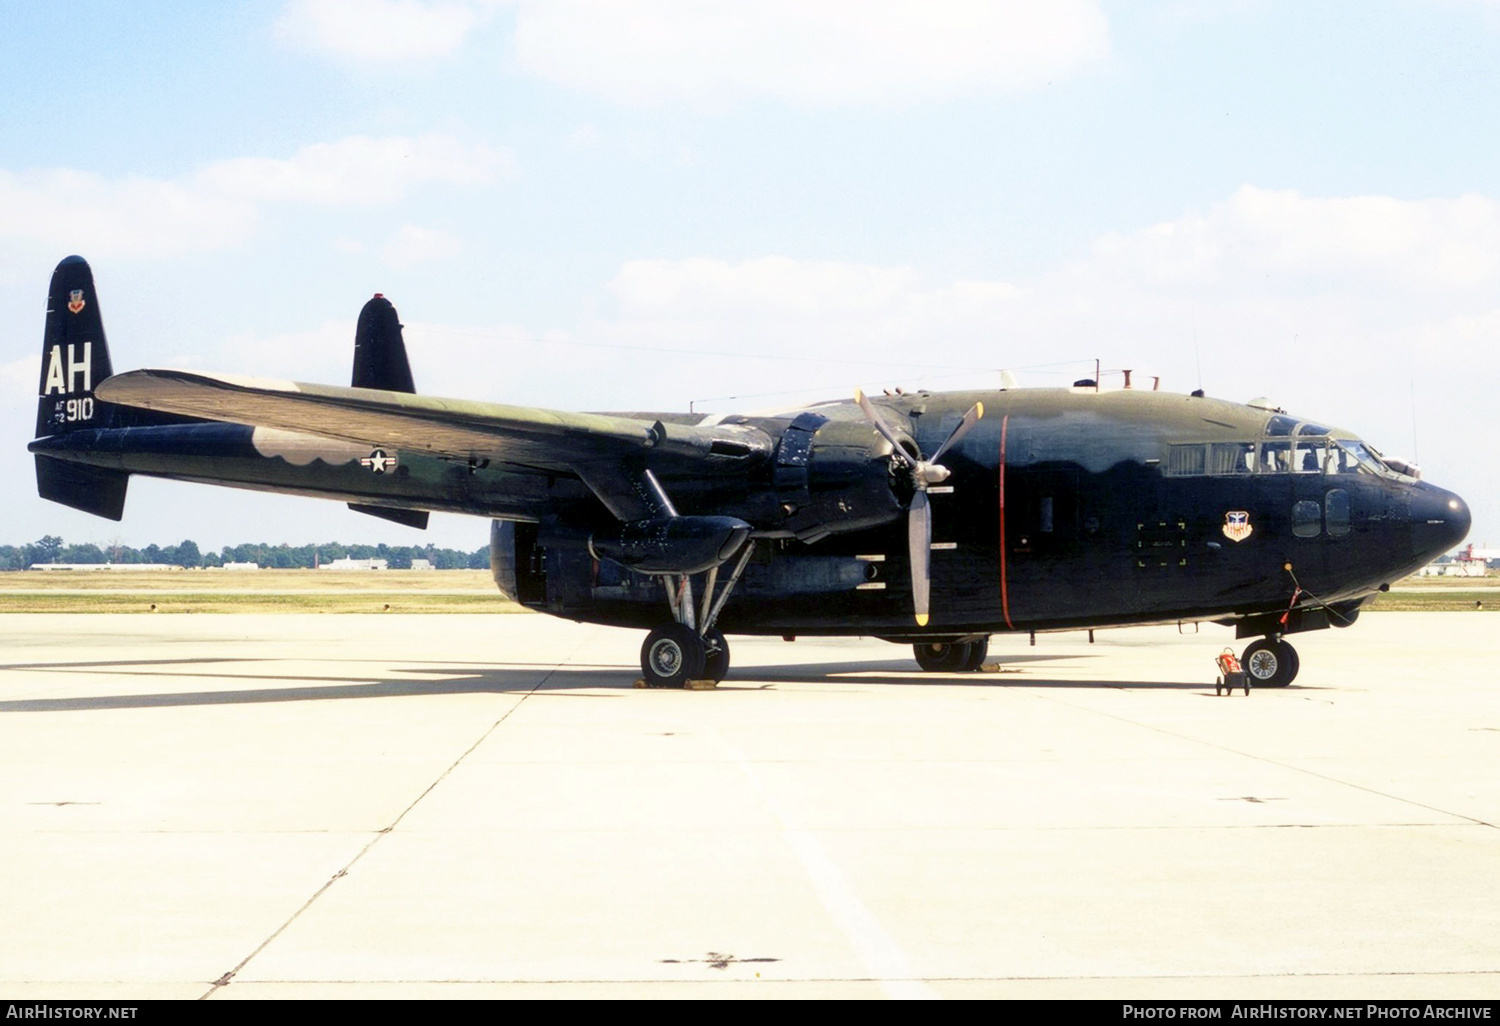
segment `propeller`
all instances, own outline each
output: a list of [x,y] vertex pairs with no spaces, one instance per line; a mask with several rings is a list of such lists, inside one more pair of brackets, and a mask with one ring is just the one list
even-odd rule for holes
[[855,399],[866,417],[883,437],[892,445],[894,457],[908,469],[914,490],[908,509],[908,537],[915,619],[919,626],[926,626],[929,616],[931,529],[931,511],[926,489],[948,479],[951,472],[940,463],[941,458],[983,417],[983,403],[978,402],[966,412],[961,421],[929,460],[915,458],[902,446],[900,438],[862,391],[856,389]]

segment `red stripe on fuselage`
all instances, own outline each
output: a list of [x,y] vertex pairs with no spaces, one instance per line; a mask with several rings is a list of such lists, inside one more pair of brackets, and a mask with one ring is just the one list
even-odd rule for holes
[[1003,615],[1008,629],[1014,629],[1010,616],[1008,604],[1008,588],[1006,558],[1005,499],[1006,448],[1008,424],[1008,413],[1002,419],[1002,427],[1000,439],[998,467],[999,479],[999,536],[1000,580]]

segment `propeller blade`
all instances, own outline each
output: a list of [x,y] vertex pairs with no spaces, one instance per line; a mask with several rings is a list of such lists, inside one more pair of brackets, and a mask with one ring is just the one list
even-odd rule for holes
[[959,424],[931,458],[927,462],[935,464],[939,462],[942,456],[965,435],[969,432],[982,417],[984,412],[982,402],[978,402],[968,410]]
[[906,452],[895,433],[879,414],[877,410],[861,390],[855,389],[855,399],[866,417],[875,427],[880,434],[891,444],[898,458],[910,468],[917,467],[917,461]]
[[929,572],[931,545],[931,526],[930,509],[925,491],[918,490],[913,496],[909,508],[908,529],[912,587],[915,618],[918,626],[925,626],[929,618]]

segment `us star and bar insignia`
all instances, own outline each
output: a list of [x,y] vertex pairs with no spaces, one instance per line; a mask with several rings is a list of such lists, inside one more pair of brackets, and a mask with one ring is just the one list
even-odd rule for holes
[[396,467],[398,460],[396,455],[389,455],[382,449],[377,448],[372,451],[370,455],[359,460],[360,464],[370,469],[377,474],[384,474],[388,468]]

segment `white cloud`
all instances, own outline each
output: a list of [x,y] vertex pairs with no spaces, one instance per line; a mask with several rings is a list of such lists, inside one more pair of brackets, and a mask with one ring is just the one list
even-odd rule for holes
[[1183,287],[1235,278],[1249,285],[1270,281],[1279,289],[1290,279],[1325,290],[1342,278],[1372,288],[1382,285],[1403,289],[1465,290],[1500,277],[1500,204],[1479,195],[1412,201],[1376,196],[1325,199],[1305,197],[1294,191],[1271,191],[1245,186],[1223,203],[1132,235],[1108,235],[1095,246],[1094,259],[1119,273]]
[[161,365],[307,382],[342,384],[348,382],[352,364],[355,318],[329,319],[315,329],[266,335],[249,332],[235,333],[204,352],[176,354],[162,360]]
[[41,369],[41,355],[30,355],[5,364],[0,364],[0,395],[13,399],[32,399],[37,395]]
[[585,151],[598,149],[602,142],[602,136],[599,130],[592,124],[585,124],[570,134],[567,141],[569,147],[576,150]]
[[[948,367],[1021,368],[1067,360],[1073,365],[1021,374],[1030,384],[1057,384],[1091,371],[1092,359],[1167,376],[1167,386],[1185,392],[1196,385],[1199,362],[1210,390],[1241,399],[1260,393],[1355,428],[1384,421],[1393,402],[1407,406],[1409,378],[1427,375],[1436,382],[1472,373],[1477,381],[1500,368],[1500,202],[1480,196],[1409,201],[1385,197],[1318,198],[1246,187],[1218,204],[1138,231],[1104,237],[1072,264],[1020,281],[933,281],[911,268],[765,257],[736,263],[706,258],[628,262],[608,285],[615,309],[581,326],[579,337],[613,344],[827,361],[822,368],[741,360],[732,373],[735,390],[814,387],[849,374],[850,383],[949,386]],[[723,365],[678,360],[676,389],[698,394]],[[686,374],[698,374],[700,384],[682,384]]]
[[256,220],[255,206],[241,198],[219,194],[192,180],[157,180],[135,177],[112,179],[79,170],[58,168],[20,173],[0,171],[0,238],[23,239],[44,243],[53,250],[76,251],[84,249],[102,255],[166,256],[187,251],[221,248],[241,242],[252,233]]
[[414,184],[431,180],[468,184],[486,181],[498,171],[510,169],[511,158],[481,146],[470,147],[447,135],[431,134],[419,137],[350,137],[334,143],[315,144],[299,149],[290,159],[242,158],[220,161],[203,169],[196,178],[210,191],[224,196],[266,201],[287,201],[355,205],[389,203],[397,199]]
[[431,261],[447,259],[459,253],[463,247],[460,240],[451,234],[437,230],[427,229],[412,225],[404,225],[381,250],[382,259],[388,266],[400,269]]
[[17,173],[0,170],[0,239],[25,239],[70,253],[86,250],[97,256],[135,255],[156,257],[226,248],[242,243],[254,233],[263,206],[274,203],[303,203],[327,205],[377,205],[395,202],[415,186],[430,182],[465,184],[484,182],[510,169],[511,157],[481,146],[469,146],[449,136],[432,134],[419,137],[358,137],[304,147],[287,159],[243,158],[218,161],[177,179],[110,178],[65,167]]
[[291,0],[272,28],[277,40],[294,47],[363,60],[405,60],[437,57],[450,53],[460,45],[478,20],[475,9],[468,4],[451,2],[420,2],[416,0]]
[[522,69],[560,84],[627,102],[714,105],[746,96],[770,96],[801,106],[826,107],[855,103],[901,105],[963,95],[1029,90],[1074,73],[1109,52],[1107,24],[1097,0],[926,0],[920,4],[906,0],[762,0],[754,4],[730,4],[697,0],[520,0],[513,43]]

